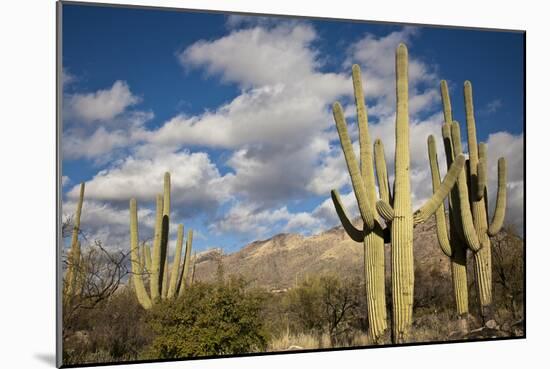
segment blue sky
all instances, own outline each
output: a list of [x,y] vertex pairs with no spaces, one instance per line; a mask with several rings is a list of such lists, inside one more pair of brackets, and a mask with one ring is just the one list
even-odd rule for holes
[[479,139],[489,144],[490,191],[495,185],[497,157],[505,156],[509,163],[509,200],[507,221],[523,228],[523,35],[519,33],[421,27],[405,27],[383,24],[287,18],[274,18],[122,8],[63,5],[63,138],[64,214],[74,213],[76,188],[81,181],[88,183],[82,225],[90,239],[101,239],[110,247],[125,247],[128,239],[128,198],[136,196],[140,207],[140,237],[147,240],[152,234],[154,195],[162,189],[162,172],[171,170],[173,186],[173,224],[182,222],[196,231],[194,246],[198,250],[220,246],[230,253],[251,241],[284,232],[316,233],[338,224],[328,196],[331,188],[339,188],[351,213],[358,214],[330,112],[330,104],[339,99],[344,105],[351,133],[355,136],[350,70],[354,62],[362,67],[372,134],[384,141],[390,174],[393,170],[394,50],[399,41],[408,44],[410,59],[412,178],[414,204],[420,204],[431,192],[425,140],[430,133],[440,140],[441,108],[438,85],[441,78],[449,81],[455,119],[464,124],[462,82],[468,78],[473,84]]

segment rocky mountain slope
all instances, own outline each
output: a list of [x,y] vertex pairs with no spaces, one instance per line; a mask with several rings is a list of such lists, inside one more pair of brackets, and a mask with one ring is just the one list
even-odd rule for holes
[[[297,234],[279,234],[269,239],[250,243],[238,251],[230,254],[223,254],[220,249],[209,250],[197,255],[195,280],[210,280],[215,279],[221,264],[224,275],[240,275],[257,286],[272,290],[285,289],[293,286],[309,276],[323,274],[335,274],[343,278],[350,277],[362,277],[363,269],[363,244],[352,241],[346,234],[342,227],[339,226],[316,235],[307,237]],[[436,237],[434,220],[430,219],[427,223],[415,226],[414,239],[415,275],[417,283],[421,283],[423,278],[441,279],[443,283],[448,283],[448,291],[452,291],[450,283],[450,262],[440,249]],[[389,279],[390,245],[386,245],[386,271]]]

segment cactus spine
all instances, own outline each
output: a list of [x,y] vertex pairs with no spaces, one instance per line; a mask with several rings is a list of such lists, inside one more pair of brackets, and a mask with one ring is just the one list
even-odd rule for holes
[[[170,209],[170,175],[167,171],[164,176],[164,195],[156,195],[156,216],[152,256],[150,246],[144,245],[140,250],[139,243],[137,212],[137,203],[135,199],[130,200],[131,263],[133,276],[132,281],[139,302],[146,310],[163,299],[167,299],[182,295],[178,281],[181,254],[183,242],[183,225],[178,225],[178,239],[170,273],[169,275],[168,240]],[[150,273],[149,287],[151,292],[148,296],[143,278],[146,273]],[[191,247],[192,232],[190,229],[186,247]]]
[[412,318],[414,287],[413,240],[413,226],[426,220],[437,211],[453,187],[464,165],[465,159],[463,155],[459,155],[451,166],[443,181],[430,199],[419,209],[413,215],[412,206],[410,180],[409,120],[408,111],[408,52],[405,44],[401,44],[397,47],[396,56],[396,123],[395,172],[393,205],[384,199],[379,200],[376,205],[377,212],[391,225],[392,308],[392,340],[396,343],[408,342]]
[[[385,269],[383,229],[376,217],[376,192],[371,141],[368,130],[368,118],[363,93],[360,69],[358,65],[354,65],[352,69],[352,76],[359,129],[360,161],[360,168],[356,160],[352,144],[347,131],[347,126],[340,103],[334,103],[333,111],[336,124],[345,158],[351,178],[353,188],[363,221],[363,230],[357,229],[352,223],[347,215],[337,190],[332,189],[331,196],[338,215],[346,232],[354,241],[363,243],[364,251],[364,267],[367,302],[367,313],[369,324],[369,334],[373,342],[379,342],[382,336],[387,329],[387,319],[385,293]],[[383,147],[380,146],[377,151],[377,165],[385,165]],[[379,174],[383,173],[381,168]]]
[[423,222],[437,210],[452,188],[464,164],[464,156],[460,155],[452,166],[438,189],[427,203],[413,214],[410,194],[408,106],[408,69],[407,50],[404,44],[398,46],[396,58],[397,90],[397,116],[396,133],[395,178],[393,199],[388,181],[383,146],[381,140],[376,140],[374,146],[375,162],[381,199],[377,203],[374,175],[372,148],[368,131],[368,123],[359,67],[353,65],[353,78],[359,128],[359,137],[361,160],[361,168],[357,163],[341,106],[338,102],[333,105],[334,117],[363,223],[363,230],[356,229],[347,215],[336,190],[332,190],[331,196],[341,222],[348,235],[357,242],[363,241],[364,247],[369,327],[371,336],[376,343],[387,327],[386,316],[384,276],[384,230],[378,220],[377,212],[391,226],[392,260],[392,340],[398,343],[407,341],[412,318],[414,276],[412,242],[413,223]]
[[77,276],[81,272],[79,271],[80,259],[80,243],[78,238],[80,231],[80,222],[85,190],[85,184],[83,181],[80,186],[79,200],[78,200],[71,240],[71,247],[68,259],[69,263],[66,276],[67,284],[67,295],[72,296],[76,291]]

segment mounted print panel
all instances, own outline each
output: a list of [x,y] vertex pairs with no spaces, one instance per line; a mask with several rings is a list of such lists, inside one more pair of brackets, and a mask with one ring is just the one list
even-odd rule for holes
[[58,194],[58,365],[72,366],[204,358],[515,338],[525,338],[525,172],[525,32],[316,18],[61,2],[58,6]]

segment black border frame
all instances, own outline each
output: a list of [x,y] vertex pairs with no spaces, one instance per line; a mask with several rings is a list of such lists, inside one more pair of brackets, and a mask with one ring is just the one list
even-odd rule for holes
[[[67,0],[57,0],[56,5],[56,82],[55,90],[56,104],[56,223],[56,368],[74,368],[100,366],[192,361],[229,358],[265,356],[354,350],[452,344],[460,343],[464,344],[471,343],[516,340],[523,340],[527,338],[527,274],[526,270],[527,250],[527,213],[526,209],[527,199],[526,183],[527,173],[526,147],[527,141],[527,129],[526,69],[527,31],[515,29],[472,27],[463,26],[376,20],[339,18],[285,14],[258,13],[237,11],[184,8],[161,6],[87,2]],[[61,183],[62,165],[61,139],[62,133],[62,57],[63,53],[62,40],[62,9],[65,4],[82,6],[123,8],[178,12],[185,12],[232,15],[319,20],[359,23],[370,23],[391,25],[410,26],[500,32],[519,33],[523,34],[523,170],[523,213],[524,227],[523,231],[524,253],[523,261],[524,333],[522,337],[505,337],[444,341],[414,342],[408,343],[314,349],[249,353],[229,355],[213,355],[183,358],[141,360],[62,365],[62,303],[61,299],[63,278],[61,257],[63,244],[61,234],[61,223],[62,187]]]

